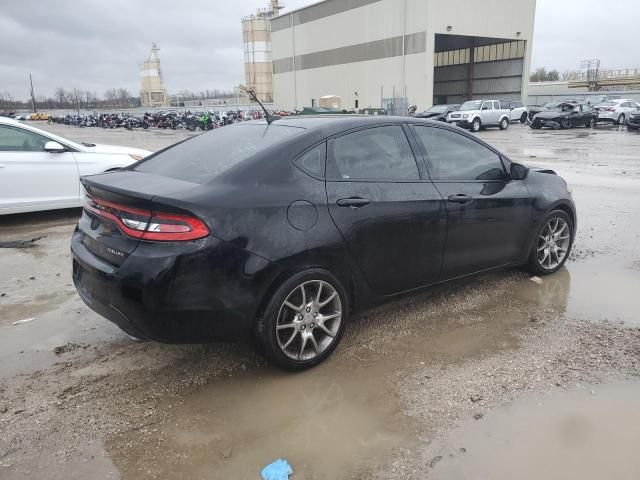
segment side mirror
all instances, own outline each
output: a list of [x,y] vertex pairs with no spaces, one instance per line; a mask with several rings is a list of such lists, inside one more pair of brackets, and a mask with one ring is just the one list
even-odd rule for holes
[[520,164],[516,163],[512,163],[510,169],[510,175],[513,180],[524,180],[526,177],[528,173],[529,169],[526,167]]
[[54,153],[59,153],[64,152],[68,149],[62,145],[57,142],[53,141],[50,141],[45,144],[44,149],[45,152]]

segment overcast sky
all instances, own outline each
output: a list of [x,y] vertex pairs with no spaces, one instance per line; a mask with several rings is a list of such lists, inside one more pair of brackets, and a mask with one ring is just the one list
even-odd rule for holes
[[[51,95],[58,86],[93,91],[101,97],[106,89],[124,87],[136,96],[139,90],[138,63],[148,56],[152,42],[158,43],[165,82],[170,94],[182,90],[229,89],[243,81],[243,57],[240,18],[267,4],[267,0],[152,0],[2,0],[0,11],[0,93],[8,92],[20,99],[28,98],[28,74],[32,73],[37,95]],[[538,0],[532,68],[543,65],[560,71],[578,68],[579,59],[600,58],[604,68],[640,68],[640,49],[636,48],[640,13],[640,0]],[[316,2],[310,0],[284,0],[288,10]]]

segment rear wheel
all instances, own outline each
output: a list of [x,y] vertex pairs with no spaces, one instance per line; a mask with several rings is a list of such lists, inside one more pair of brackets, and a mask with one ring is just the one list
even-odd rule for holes
[[553,273],[562,268],[568,257],[573,244],[574,236],[573,224],[569,216],[564,211],[556,210],[550,213],[542,223],[542,227],[536,232],[536,236],[531,254],[528,263],[528,268],[531,273],[544,275]]
[[271,296],[263,313],[258,322],[256,333],[258,342],[268,360],[280,367],[288,370],[299,371],[313,367],[325,360],[335,350],[343,335],[348,315],[348,303],[346,292],[339,281],[330,273],[324,270],[312,269],[294,275],[282,284]]
[[481,128],[481,122],[479,118],[475,118],[477,119],[474,119],[471,126],[471,130],[474,132],[479,132]]
[[506,130],[509,126],[509,121],[507,118],[503,118],[500,122],[499,126],[500,130]]
[[596,124],[596,122],[595,118],[591,118],[587,124],[586,126],[589,128],[595,128]]
[[524,113],[523,113],[520,119],[520,122],[523,124],[527,123],[528,116],[526,112]]

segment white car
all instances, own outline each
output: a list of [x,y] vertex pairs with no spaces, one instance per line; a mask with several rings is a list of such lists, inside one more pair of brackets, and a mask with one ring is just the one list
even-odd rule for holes
[[598,113],[598,121],[603,122],[611,122],[617,125],[624,125],[630,114],[634,114],[637,113],[640,106],[636,101],[628,99],[612,99],[594,106]]
[[81,176],[94,174],[125,167],[142,159],[153,152],[134,148],[105,145],[81,144],[68,140],[9,118],[0,117],[0,215],[34,211],[78,207],[83,205],[84,197],[80,181]]
[[510,110],[510,122],[520,121],[520,123],[524,124],[527,122],[528,114],[528,109],[522,102],[516,101],[501,101],[501,108]]

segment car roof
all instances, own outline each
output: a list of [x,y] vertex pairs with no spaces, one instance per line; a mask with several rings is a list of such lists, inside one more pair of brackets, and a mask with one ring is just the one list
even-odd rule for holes
[[59,143],[61,143],[76,149],[80,151],[86,151],[85,147],[76,142],[68,139],[37,128],[26,124],[17,120],[6,117],[0,117],[0,124],[2,124],[19,127],[19,128],[36,133]]
[[3,116],[0,116],[0,123],[12,124],[13,125],[17,124],[19,125],[22,124],[18,121],[12,118]]

